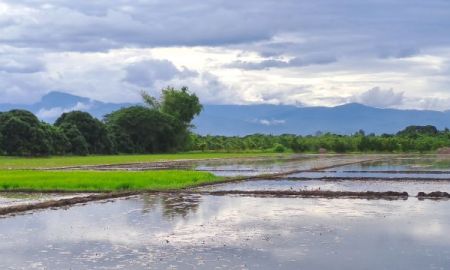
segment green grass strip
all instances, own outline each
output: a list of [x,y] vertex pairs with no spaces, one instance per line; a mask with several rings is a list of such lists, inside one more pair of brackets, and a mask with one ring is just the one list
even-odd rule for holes
[[131,163],[146,162],[169,161],[173,160],[194,159],[230,158],[242,158],[249,157],[270,156],[281,155],[279,154],[263,152],[235,153],[201,152],[199,153],[195,152],[193,153],[159,154],[135,155],[116,155],[82,156],[66,156],[44,157],[32,158],[0,156],[0,169],[17,169],[40,168],[49,168],[70,166],[91,165],[112,164]]
[[134,172],[122,171],[37,171],[15,170],[0,170],[0,191],[28,190],[43,191],[51,191],[55,190],[66,191],[101,191],[146,190],[156,190],[179,189],[215,181],[223,179],[208,172],[189,171],[181,170],[147,171]]

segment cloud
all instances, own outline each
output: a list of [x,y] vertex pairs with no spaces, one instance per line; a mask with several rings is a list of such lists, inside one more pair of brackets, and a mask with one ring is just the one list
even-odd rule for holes
[[273,119],[255,119],[253,122],[261,124],[267,126],[272,126],[285,124],[286,122],[285,120]]
[[150,60],[146,60],[130,64],[125,68],[126,74],[124,81],[142,87],[152,87],[156,81],[168,81],[173,79],[176,77],[185,78],[199,75],[197,72],[184,68],[179,70],[174,64],[167,60],[162,60],[152,59]]
[[285,61],[283,60],[269,59],[258,62],[253,62],[237,61],[230,64],[224,66],[226,67],[237,68],[251,70],[257,70],[275,68],[300,67],[304,67],[314,65],[324,65],[333,63],[337,61],[336,57],[328,55],[309,55],[307,56],[299,57],[295,57],[289,60]]
[[260,46],[262,51],[275,53],[296,51],[296,54],[332,50],[339,53],[360,52],[364,51],[378,55],[387,50],[390,55],[403,55],[403,51],[411,49],[416,50],[450,41],[446,27],[450,21],[448,1],[440,0],[419,1],[415,0],[385,1],[371,1],[346,0],[338,2],[331,0],[308,1],[288,0],[281,3],[269,0],[249,1],[225,0],[194,2],[179,0],[157,1],[140,1],[122,0],[113,4],[109,1],[94,1],[84,2],[67,0],[47,2],[23,0],[5,0],[1,3],[0,14],[0,42],[14,46],[77,51],[104,51],[112,48],[133,47],[184,46],[217,46],[251,44],[273,40],[274,37],[294,36],[294,42],[279,40]]
[[58,117],[63,113],[73,111],[85,111],[89,110],[92,106],[93,105],[88,103],[76,102],[78,103],[74,106],[66,108],[59,107],[47,108],[43,108],[39,110],[36,114],[37,117],[44,120],[45,121],[51,122]]
[[6,57],[0,55],[0,72],[13,73],[34,73],[44,71],[45,67],[44,63],[38,59],[28,58],[21,56],[13,56],[9,55]]
[[[243,104],[264,103],[333,106],[350,97],[379,106],[410,108],[427,108],[437,104],[442,108],[444,103],[438,100],[450,98],[449,64],[450,60],[450,2],[443,0],[401,0],[397,1],[321,0],[314,1],[290,0],[278,2],[270,0],[235,0],[195,1],[173,0],[138,1],[126,0],[112,1],[30,0],[2,0],[0,4],[0,102],[31,103],[50,90],[61,90],[74,94],[109,102],[135,102],[139,100],[138,90],[149,87],[154,88],[155,93],[162,87],[187,85],[196,92],[204,103],[228,103]],[[382,89],[406,89],[402,98],[394,92],[385,96],[386,90],[361,93],[375,85]],[[310,91],[306,94],[294,91],[306,85]],[[382,97],[373,102],[371,95]],[[436,99],[427,101],[424,96]]]
[[404,101],[404,92],[396,92],[392,89],[388,89],[384,90],[379,87],[375,87],[368,90],[352,98],[352,101],[361,103],[370,106],[382,108],[393,107],[393,106],[402,105]]

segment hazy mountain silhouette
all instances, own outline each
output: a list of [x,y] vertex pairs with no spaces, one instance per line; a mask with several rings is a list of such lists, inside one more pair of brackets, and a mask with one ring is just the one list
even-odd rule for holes
[[[450,126],[450,111],[443,112],[424,110],[404,110],[375,108],[355,103],[332,107],[300,107],[281,105],[205,105],[203,111],[194,121],[195,127],[194,131],[200,134],[223,135],[244,135],[256,133],[275,134],[291,133],[304,135],[313,134],[319,131],[343,134],[351,134],[361,129],[368,133],[394,133],[409,125],[433,125],[441,129]],[[6,111],[14,108],[18,108],[30,110],[43,120],[52,123],[63,111],[78,110],[86,111],[101,119],[104,115],[120,108],[133,105],[129,103],[107,103],[73,95],[61,92],[50,92],[38,102],[30,105],[10,104],[0,104],[0,111]]]

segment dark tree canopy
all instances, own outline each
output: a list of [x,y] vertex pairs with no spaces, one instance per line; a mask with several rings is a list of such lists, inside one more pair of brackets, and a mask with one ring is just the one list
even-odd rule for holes
[[[72,135],[74,134],[76,128],[87,144],[88,153],[95,154],[106,154],[112,152],[112,145],[107,133],[106,127],[103,123],[86,112],[78,111],[71,111],[73,112],[63,113],[56,121],[54,126],[60,127],[64,130],[67,136],[67,129],[71,129],[69,133]],[[80,146],[82,145],[81,138],[77,138],[77,145]],[[84,149],[80,149],[80,150],[76,152],[84,152]]]
[[6,113],[0,114],[0,122],[1,144],[0,149],[9,155],[21,155],[25,156],[40,155],[49,155],[52,151],[52,143],[51,136],[47,136],[46,129],[46,125],[42,123],[30,112],[23,110],[13,110]]
[[186,149],[190,133],[190,121],[201,112],[202,107],[197,96],[189,92],[187,86],[178,90],[169,86],[162,90],[160,101],[142,91],[142,97],[148,106],[134,106],[118,110],[106,116],[103,122],[93,117],[88,112],[76,111],[64,113],[51,125],[39,121],[37,117],[30,112],[22,110],[14,110],[0,114],[0,154],[15,155],[49,155],[56,154],[60,155],[69,154],[81,155],[94,154],[108,154],[120,152],[129,153],[149,153],[175,151]]
[[416,137],[422,135],[437,135],[439,131],[438,130],[435,126],[429,125],[425,125],[427,126],[409,126],[407,127],[403,130],[397,133],[397,135],[403,136]]
[[162,90],[161,111],[170,115],[171,115],[185,124],[189,124],[201,111],[203,107],[200,103],[198,97],[194,93],[190,93],[187,87],[182,87],[180,91],[172,87],[168,87]]
[[121,109],[106,116],[105,120],[114,142],[119,152],[136,153],[149,153],[173,151],[177,150],[179,146],[178,138],[182,128],[178,121],[172,116],[161,112],[157,110],[141,106],[134,106]]

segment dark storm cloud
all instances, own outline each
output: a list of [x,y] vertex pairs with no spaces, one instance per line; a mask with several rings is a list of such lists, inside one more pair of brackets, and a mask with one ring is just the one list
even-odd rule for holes
[[450,24],[450,1],[432,0],[427,1],[409,0],[390,1],[370,0],[366,1],[352,0],[339,1],[333,0],[302,1],[294,0],[279,1],[259,0],[238,1],[234,0],[196,1],[177,0],[155,1],[142,1],[120,0],[113,3],[109,1],[77,1],[65,0],[61,1],[3,0],[14,11],[6,11],[0,20],[0,25],[6,25],[0,29],[0,43],[21,47],[39,47],[54,50],[92,51],[126,47],[173,46],[191,46],[195,45],[216,46],[246,44],[270,40],[274,36],[290,33],[301,38],[298,42],[279,43],[277,47],[272,43],[256,45],[263,54],[278,54],[286,52],[305,53],[323,50],[335,51],[339,59],[340,54],[361,53],[369,53],[383,57],[389,56],[401,56],[420,51],[421,47],[435,46],[449,43],[448,28]]
[[186,69],[179,69],[173,65],[169,60],[162,60],[152,59],[150,60],[146,60],[135,63],[129,65],[125,68],[126,74],[124,81],[142,87],[149,87],[153,85],[156,81],[168,81],[176,77],[183,78],[191,77],[199,75],[194,71]]

